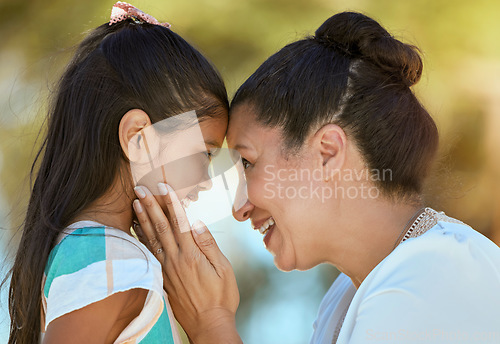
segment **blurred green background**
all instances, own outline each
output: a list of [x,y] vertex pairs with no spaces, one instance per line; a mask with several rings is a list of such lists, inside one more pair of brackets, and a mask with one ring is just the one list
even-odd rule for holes
[[[464,221],[500,244],[500,158],[496,148],[500,145],[500,46],[500,3],[496,0],[427,0],[400,1],[394,0],[359,0],[345,1],[323,0],[255,0],[244,1],[216,0],[139,0],[132,3],[160,20],[171,22],[173,29],[201,50],[220,70],[227,84],[230,95],[266,58],[286,44],[312,33],[327,18],[337,12],[347,10],[361,11],[379,21],[395,36],[420,47],[424,55],[424,77],[414,89],[437,122],[441,136],[440,155],[426,189],[426,197],[430,205]],[[62,68],[68,60],[74,46],[83,38],[86,31],[108,21],[113,1],[18,0],[9,2],[1,0],[0,38],[0,256],[3,265],[15,252],[15,239],[10,241],[14,229],[21,223],[29,190],[29,166],[34,157],[36,139],[45,113],[46,101]],[[237,317],[238,327],[245,343],[306,343],[312,332],[312,325],[322,296],[337,274],[333,267],[321,266],[306,272],[281,273],[274,267],[271,255],[264,250],[260,235],[251,230],[249,224],[238,224],[229,218],[214,225],[217,240],[234,265],[241,294],[241,305]],[[6,342],[5,328],[7,324],[4,290],[0,309],[0,342]],[[1,270],[3,276],[8,266],[4,265]]]

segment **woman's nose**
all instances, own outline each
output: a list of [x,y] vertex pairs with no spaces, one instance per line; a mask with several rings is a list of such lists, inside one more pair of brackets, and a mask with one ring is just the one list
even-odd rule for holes
[[254,208],[254,206],[248,199],[243,205],[237,209],[233,206],[232,210],[233,214],[233,217],[237,220],[241,222],[248,220]]

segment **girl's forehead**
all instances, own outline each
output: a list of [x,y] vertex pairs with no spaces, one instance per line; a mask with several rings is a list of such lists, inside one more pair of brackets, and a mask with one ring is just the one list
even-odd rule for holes
[[205,120],[200,123],[200,127],[204,138],[206,143],[213,146],[221,147],[225,137],[227,130],[227,118],[222,118],[218,117],[216,118],[210,118]]

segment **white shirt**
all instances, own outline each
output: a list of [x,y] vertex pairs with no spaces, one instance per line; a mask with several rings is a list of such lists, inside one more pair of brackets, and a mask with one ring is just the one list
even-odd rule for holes
[[356,290],[348,276],[340,274],[322,301],[314,328],[311,344],[332,344],[335,330],[348,304],[348,310],[337,340],[337,344],[392,343],[500,343],[500,248],[486,237],[466,225],[439,221],[435,226],[419,237],[406,240],[374,268]]

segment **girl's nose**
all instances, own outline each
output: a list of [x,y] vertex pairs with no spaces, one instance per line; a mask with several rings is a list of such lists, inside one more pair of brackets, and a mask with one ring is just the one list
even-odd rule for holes
[[212,180],[208,174],[206,174],[204,180],[205,178],[205,180],[198,184],[198,186],[199,190],[204,191],[210,190],[212,188],[213,184]]

